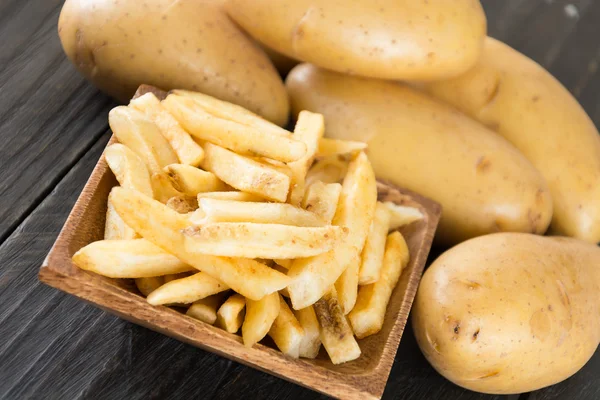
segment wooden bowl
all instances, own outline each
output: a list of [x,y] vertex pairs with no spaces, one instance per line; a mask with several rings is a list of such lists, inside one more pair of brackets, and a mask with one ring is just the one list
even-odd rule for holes
[[358,341],[363,354],[357,360],[339,365],[332,365],[323,349],[316,360],[293,359],[283,354],[268,344],[258,344],[251,348],[244,347],[241,337],[194,319],[166,306],[152,306],[139,294],[132,280],[107,278],[79,269],[70,259],[76,251],[92,242],[103,238],[105,216],[108,194],[117,183],[105,160],[101,157],[39,272],[39,278],[42,282],[83,299],[107,311],[130,321],[193,345],[331,396],[348,399],[379,399],[383,393],[425,264],[442,209],[437,203],[406,190],[400,189],[384,183],[378,183],[379,199],[419,208],[425,216],[422,220],[403,227],[401,231],[405,237],[411,254],[411,259],[390,299],[383,327],[379,333]]

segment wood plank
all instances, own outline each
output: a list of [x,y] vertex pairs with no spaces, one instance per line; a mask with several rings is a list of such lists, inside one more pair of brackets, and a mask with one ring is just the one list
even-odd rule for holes
[[0,91],[0,126],[3,142],[0,152],[0,213],[0,244],[25,216],[49,193],[52,188],[103,133],[107,126],[107,113],[113,103],[85,82],[73,68],[63,54],[56,31],[56,27],[61,0],[19,2],[7,7],[12,16],[0,25],[0,37],[9,39],[0,41]]

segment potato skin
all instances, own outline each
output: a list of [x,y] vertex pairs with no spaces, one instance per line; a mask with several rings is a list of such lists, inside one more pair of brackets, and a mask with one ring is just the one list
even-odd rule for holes
[[311,63],[335,71],[376,78],[429,80],[458,75],[474,65],[480,53],[486,32],[486,19],[479,0],[354,0],[350,2],[327,0],[317,2],[306,0],[283,1],[279,0],[226,0],[227,13],[245,30],[264,44],[290,57]]
[[364,141],[368,143],[367,153],[378,177],[437,200],[443,207],[442,218],[436,239],[443,244],[454,244],[472,237],[498,231],[545,232],[551,218],[552,204],[546,184],[537,170],[506,140],[466,116],[414,89],[397,83],[347,76],[319,69],[307,63],[293,68],[286,81],[294,114],[305,109],[323,114],[326,122],[326,135],[335,138]]
[[77,69],[103,91],[124,102],[130,99],[139,85],[145,83],[167,90],[177,88],[196,90],[241,105],[282,126],[287,121],[289,105],[283,82],[262,49],[235,26],[222,9],[219,1],[204,0],[175,2],[164,0],[125,1],[117,2],[106,0],[66,0],[59,19],[59,33],[64,51]]
[[599,247],[572,238],[550,237],[513,233],[498,233],[469,240],[445,252],[431,265],[422,278],[412,312],[412,323],[417,341],[424,355],[437,371],[459,386],[480,392],[498,394],[522,393],[535,390],[564,380],[579,370],[593,354],[600,340],[600,253]]
[[554,201],[555,210],[550,229],[554,233],[570,236],[596,243],[600,241],[600,137],[594,124],[577,101],[554,77],[535,62],[501,42],[488,38],[485,43],[484,53],[478,64],[465,74],[457,78],[427,85],[427,90],[437,97],[455,106],[464,112],[495,130],[515,145],[546,178]]

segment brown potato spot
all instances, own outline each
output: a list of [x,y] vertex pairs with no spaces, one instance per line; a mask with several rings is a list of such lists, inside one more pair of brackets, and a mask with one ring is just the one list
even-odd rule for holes
[[543,308],[535,312],[534,312],[529,321],[531,333],[533,337],[538,339],[543,342],[547,339],[550,334],[551,326],[551,322],[549,317]]
[[480,156],[477,160],[476,164],[476,168],[477,172],[484,172],[488,171],[491,166],[491,161],[485,156]]

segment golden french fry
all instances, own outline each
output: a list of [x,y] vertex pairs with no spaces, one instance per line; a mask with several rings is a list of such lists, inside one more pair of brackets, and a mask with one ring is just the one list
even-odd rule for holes
[[198,203],[194,197],[182,196],[176,196],[171,198],[166,202],[166,206],[176,211],[181,214],[186,214],[191,213],[197,209]]
[[90,243],[82,248],[73,255],[72,260],[79,268],[113,278],[131,278],[152,277],[183,272],[193,270],[193,268],[145,239],[135,239],[131,240],[102,240]]
[[230,333],[236,333],[242,325],[244,318],[244,311],[246,304],[246,299],[239,294],[234,294],[225,301],[218,310],[217,315],[217,325],[223,329]]
[[198,272],[190,276],[169,281],[152,292],[147,298],[148,303],[152,305],[184,304],[188,304],[229,289],[227,285],[213,278],[209,275],[203,272]]
[[137,98],[131,100],[129,106],[144,113],[146,117],[153,121],[159,129],[161,133],[167,140],[173,149],[181,163],[195,166],[199,166],[204,156],[204,152],[201,146],[195,142],[189,134],[183,129],[179,123],[163,106],[153,93],[147,93]]
[[326,225],[322,218],[313,213],[289,204],[281,203],[250,202],[226,200],[210,199],[205,198],[199,200],[199,216],[202,218],[191,219],[193,223],[200,225],[213,222],[247,222],[269,224],[273,224],[292,225],[302,227],[318,227]]
[[386,245],[382,269],[380,279],[376,282],[369,285],[361,286],[358,293],[358,299],[354,308],[348,316],[354,332],[359,339],[379,332],[382,328],[387,306],[393,290],[396,286],[403,269],[407,265],[409,258],[409,253],[408,248],[404,239],[400,233],[396,231],[388,235]]
[[314,304],[314,310],[320,325],[320,338],[333,364],[339,364],[356,359],[360,356],[361,351],[346,318],[341,309],[335,290],[333,288]]
[[312,212],[321,217],[327,224],[331,223],[336,212],[342,187],[339,183],[334,183],[326,184],[320,181],[316,181],[307,188],[302,204],[302,207],[308,211]]
[[254,260],[238,258],[217,257],[188,252],[185,247],[185,237],[181,231],[191,225],[187,217],[172,210],[160,203],[134,191],[116,187],[111,192],[109,198],[113,203],[117,211],[127,224],[149,241],[171,253],[185,263],[212,276],[244,296],[253,300],[258,300],[267,294],[275,292],[287,286],[290,278]]
[[135,279],[135,283],[138,289],[143,295],[147,297],[148,295],[159,287],[164,284],[164,278],[161,276],[152,277],[138,278]]
[[389,230],[392,231],[397,229],[402,226],[407,225],[424,217],[420,210],[414,207],[404,206],[398,205],[392,202],[385,202],[384,204],[388,209],[390,213],[390,217]]
[[307,173],[305,181],[307,186],[310,185],[316,181],[321,181],[325,183],[338,183],[342,181],[347,172],[348,166],[348,162],[343,156],[331,156],[316,161],[310,168]]
[[226,189],[226,185],[212,173],[200,169],[186,164],[172,164],[164,168],[165,172],[170,179],[172,184],[175,189],[187,195],[195,197],[200,193],[207,192],[221,191]]
[[269,331],[273,323],[279,314],[280,310],[280,297],[278,293],[272,293],[257,301],[246,299],[246,312],[242,328],[242,334],[244,345],[248,347],[252,347],[256,343],[263,339]]
[[212,143],[242,154],[262,156],[285,162],[295,161],[303,157],[306,152],[306,144],[293,139],[291,135],[276,134],[226,119],[219,118],[207,112],[192,98],[170,94],[162,103],[169,111],[189,133],[198,139]]
[[289,176],[254,160],[234,153],[228,150],[210,143],[205,143],[205,158],[202,164],[203,168],[213,173],[224,182],[238,190],[251,193],[266,199],[281,202],[285,202],[290,186],[290,180]]
[[300,357],[313,359],[317,357],[321,344],[319,323],[315,312],[313,306],[310,306],[299,310],[294,310],[293,312],[303,329],[304,333],[300,346],[300,350],[299,353]]
[[360,262],[360,255],[355,252],[351,252],[354,258],[335,282],[335,286],[339,303],[343,313],[346,315],[353,309],[357,299]]
[[376,208],[374,217],[370,227],[369,231],[361,257],[362,257],[359,275],[359,285],[364,285],[373,283],[379,280],[389,227],[390,219],[390,211],[383,203],[378,202]]
[[151,174],[162,172],[162,168],[170,164],[178,163],[177,157],[167,140],[162,135],[156,125],[141,112],[132,108],[124,106],[119,106],[109,111],[109,124],[113,132],[119,141],[133,151],[143,160]]
[[[284,274],[287,274],[287,269],[276,263],[273,263],[272,268]],[[287,287],[280,290],[279,289],[279,293],[283,296],[287,298],[289,298],[289,294],[287,291]],[[291,262],[293,260],[278,260],[281,261],[289,261]]]
[[134,189],[148,196],[152,197],[153,193],[148,170],[145,164],[137,154],[123,144],[116,143],[107,147],[104,153],[105,160],[114,174],[117,180],[122,187]]
[[186,195],[179,191],[174,188],[168,176],[163,172],[152,174],[151,179],[152,189],[153,187],[154,198],[164,204],[170,199],[174,197],[185,197]]
[[137,233],[133,229],[128,226],[118,214],[109,200],[107,204],[107,209],[105,223],[104,240],[113,240],[134,239],[138,237]]
[[304,195],[306,174],[314,159],[320,140],[323,136],[324,132],[324,120],[323,115],[306,111],[300,111],[294,131],[294,138],[302,142],[306,145],[306,151],[303,157],[288,164],[292,173],[291,186],[289,197],[289,203],[299,207]]
[[333,226],[317,227],[301,227],[277,224],[267,224],[236,222],[224,222],[222,223],[210,223],[199,226],[193,226],[186,228],[183,232],[186,237],[185,244],[187,252],[227,257],[260,258],[290,258],[309,257],[326,252],[342,241],[348,231],[342,227]]
[[299,358],[300,347],[304,334],[303,329],[299,322],[296,318],[283,298],[279,294],[280,310],[268,333],[280,350],[285,354],[294,358]]
[[350,164],[343,185],[337,210],[333,221],[334,225],[345,227],[349,229],[348,236],[328,252],[314,257],[294,260],[287,276],[292,280],[288,288],[294,309],[301,309],[313,304],[333,285],[348,266],[357,259],[363,247],[373,217],[377,199],[376,181],[373,170],[365,154],[361,152]]
[[364,151],[367,147],[367,143],[356,141],[343,140],[327,138],[322,138],[319,142],[318,151],[317,149],[316,157],[319,158],[328,157],[338,155],[357,153],[357,152]]
[[242,107],[231,103],[220,100],[202,93],[183,90],[174,90],[170,92],[176,95],[192,98],[201,107],[206,111],[216,117],[232,121],[255,128],[256,129],[269,132],[278,135],[289,136],[290,132],[270,122]]
[[197,198],[199,203],[202,198],[210,199],[227,200],[235,201],[239,201],[260,202],[265,200],[259,196],[250,193],[237,191],[226,191],[224,192],[216,192],[198,193]]
[[274,259],[273,261],[279,266],[285,269],[285,270],[289,270],[293,261],[294,260],[288,259]]
[[212,325],[216,322],[217,316],[217,311],[221,304],[223,297],[223,292],[195,301],[187,310],[186,315],[206,323]]

